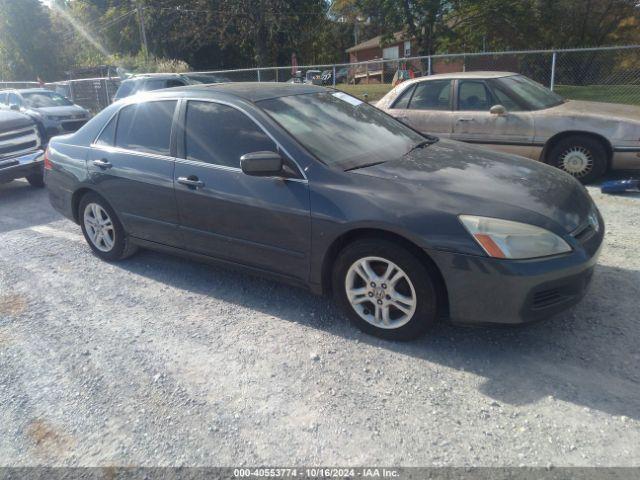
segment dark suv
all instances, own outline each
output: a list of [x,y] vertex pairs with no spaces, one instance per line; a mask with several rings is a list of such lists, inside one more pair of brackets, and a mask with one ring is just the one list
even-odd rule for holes
[[43,187],[43,157],[42,142],[36,123],[29,117],[17,112],[6,110],[0,110],[0,183],[6,183],[18,178],[26,177],[30,184],[37,187]]
[[137,93],[145,91],[150,91],[188,85],[202,82],[192,81],[188,77],[178,74],[145,74],[143,75],[136,75],[122,81],[114,97],[114,102]]

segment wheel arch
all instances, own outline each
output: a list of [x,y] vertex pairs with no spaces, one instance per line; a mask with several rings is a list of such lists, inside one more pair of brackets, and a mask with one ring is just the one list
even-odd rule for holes
[[94,193],[100,195],[97,191],[91,188],[87,187],[82,187],[73,192],[71,200],[72,213],[74,218],[75,222],[79,224],[80,222],[79,213],[79,209],[80,203],[83,197],[88,193]]
[[548,163],[548,159],[547,157],[550,151],[561,141],[569,137],[576,136],[582,136],[591,138],[601,143],[607,153],[607,169],[611,168],[611,163],[613,155],[613,146],[607,138],[600,134],[588,131],[576,130],[568,130],[556,134],[548,139],[543,148],[541,155],[541,159],[544,163]]
[[367,239],[382,239],[398,243],[417,257],[425,268],[433,275],[436,280],[435,284],[439,301],[441,306],[441,311],[448,315],[449,309],[449,296],[445,280],[440,270],[436,264],[424,250],[416,244],[402,235],[386,230],[371,228],[357,228],[346,232],[335,239],[328,248],[322,263],[321,282],[322,280],[322,291],[327,294],[332,294],[332,283],[331,278],[334,265],[339,253],[348,245],[358,240]]

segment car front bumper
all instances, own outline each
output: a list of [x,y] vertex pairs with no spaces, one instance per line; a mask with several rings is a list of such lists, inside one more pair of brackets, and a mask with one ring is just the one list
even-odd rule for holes
[[600,251],[604,235],[604,224],[592,237],[569,254],[542,259],[524,260],[506,260],[431,250],[427,252],[438,266],[446,284],[449,307],[449,315],[453,323],[468,324],[518,324],[543,319],[563,311],[579,302],[587,292]]
[[33,152],[15,157],[0,159],[0,183],[7,182],[16,179],[25,177],[32,174],[42,173],[44,154],[44,150],[38,150]]

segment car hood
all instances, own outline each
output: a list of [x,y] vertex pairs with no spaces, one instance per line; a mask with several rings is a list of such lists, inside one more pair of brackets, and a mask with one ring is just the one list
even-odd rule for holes
[[441,140],[437,143],[417,150],[399,159],[351,171],[354,173],[382,178],[392,181],[397,191],[403,191],[409,194],[414,205],[456,215],[467,214],[501,218],[538,225],[560,233],[570,233],[585,222],[595,207],[585,188],[571,176],[551,166],[521,157],[489,151],[470,145],[448,140]]
[[636,122],[640,122],[640,106],[618,104],[612,103],[596,102],[572,100],[568,100],[561,104],[546,110],[545,112],[562,115],[572,116],[579,115],[585,115],[604,118],[609,121],[614,120],[628,120]]
[[30,108],[30,110],[40,113],[44,115],[65,116],[86,115],[86,110],[79,106],[72,105],[70,106],[41,107],[35,108]]
[[0,113],[0,132],[5,132],[19,128],[33,125],[34,124],[33,120],[29,117],[23,114],[16,112],[8,110],[2,110]]

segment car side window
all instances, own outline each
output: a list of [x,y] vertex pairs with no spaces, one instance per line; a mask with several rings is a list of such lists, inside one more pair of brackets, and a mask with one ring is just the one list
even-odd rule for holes
[[16,105],[20,106],[21,105],[21,101],[19,96],[18,95],[14,93],[10,93],[9,96],[9,105]]
[[185,155],[187,159],[223,166],[239,168],[241,156],[247,153],[261,151],[277,151],[277,146],[251,119],[237,109],[224,105],[211,102],[195,101],[189,101],[187,107],[185,133]]
[[5,93],[0,93],[0,104],[6,105],[8,104],[7,99],[7,94]]
[[98,138],[95,142],[96,145],[103,146],[113,146],[114,144],[116,130],[117,116],[118,115],[114,115],[109,122],[105,127],[100,134]]
[[491,107],[491,97],[483,81],[478,81],[460,80],[458,87],[458,96],[459,110],[464,111],[488,111]]
[[153,101],[130,105],[125,107],[119,112],[116,133],[115,143],[117,147],[147,153],[170,156],[170,142],[172,122],[177,101],[173,100],[166,101]]
[[179,86],[183,86],[186,84],[182,81],[177,79],[170,79],[166,81],[166,88],[178,87]]
[[507,110],[515,112],[524,110],[524,108],[512,98],[504,91],[500,88],[495,85],[492,85],[492,91],[495,97],[499,104],[503,105]]
[[411,99],[412,94],[415,88],[415,85],[412,85],[403,92],[393,105],[392,109],[393,108],[400,109],[404,109],[408,108],[409,102]]
[[426,110],[450,110],[451,80],[431,80],[418,83],[409,104],[409,109]]

